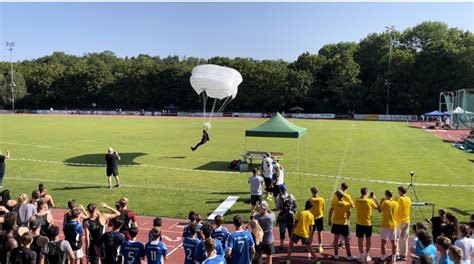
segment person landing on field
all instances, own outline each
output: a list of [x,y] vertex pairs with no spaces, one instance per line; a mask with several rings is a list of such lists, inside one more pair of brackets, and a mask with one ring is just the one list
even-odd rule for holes
[[201,140],[199,143],[197,143],[195,147],[191,147],[191,150],[194,151],[200,146],[204,144],[208,141],[210,141],[210,138],[206,130],[208,129],[205,129],[207,128],[203,129],[203,132]]

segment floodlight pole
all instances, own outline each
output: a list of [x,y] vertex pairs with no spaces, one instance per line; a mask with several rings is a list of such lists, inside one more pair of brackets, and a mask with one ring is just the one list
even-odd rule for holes
[[15,45],[15,43],[13,42],[6,42],[6,46],[7,46],[10,53],[10,72],[11,76],[10,79],[11,97],[12,105],[12,109],[13,115],[15,112],[15,102],[14,89],[15,85],[14,80],[13,66],[12,59],[12,54],[13,48]]
[[395,28],[392,24],[391,26],[386,26],[386,31],[389,35],[389,48],[388,67],[388,73],[386,81],[385,79],[385,84],[387,89],[386,108],[386,115],[389,115],[389,106],[390,86],[390,81],[391,65],[392,53],[393,43],[392,34],[395,30]]

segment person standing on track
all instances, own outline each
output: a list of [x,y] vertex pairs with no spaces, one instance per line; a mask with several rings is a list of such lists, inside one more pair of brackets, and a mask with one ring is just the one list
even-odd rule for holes
[[388,260],[393,263],[397,262],[396,261],[396,254],[397,250],[396,235],[397,221],[399,204],[393,200],[393,192],[389,190],[385,190],[385,197],[381,199],[379,210],[382,214],[382,219],[380,232],[381,240],[381,261],[385,261],[385,246],[388,240],[392,241],[391,242],[392,248],[392,254],[391,259]]
[[118,168],[118,161],[122,159],[121,158],[117,152],[113,150],[114,149],[110,147],[109,149],[108,147],[107,153],[105,156],[106,163],[107,165],[106,170],[106,174],[108,178],[108,188],[112,188],[111,185],[111,176],[115,176],[114,177],[116,181],[116,186],[114,187],[121,187],[120,182]]
[[127,241],[122,245],[121,250],[121,254],[123,255],[124,259],[124,264],[140,264],[142,260],[144,260],[146,255],[144,245],[142,242],[137,241],[138,229],[137,227],[133,226],[129,229],[129,234],[131,238],[131,240]]
[[311,237],[313,237],[315,232],[317,231],[319,247],[318,248],[318,252],[321,253],[323,252],[322,231],[324,230],[324,226],[323,217],[325,206],[325,202],[324,198],[323,198],[318,195],[319,191],[320,190],[316,187],[312,187],[311,190],[312,196],[308,199],[312,204],[310,211],[313,214],[315,223],[313,227]]
[[255,254],[255,244],[251,234],[247,231],[243,229],[243,220],[241,216],[237,215],[233,218],[233,224],[236,230],[230,234],[227,239],[226,246],[227,244],[226,254],[227,259],[230,257],[230,264],[250,264]]
[[167,260],[168,249],[167,248],[165,244],[161,241],[160,240],[161,236],[161,232],[160,227],[154,226],[151,231],[152,237],[152,241],[149,241],[145,246],[145,250],[148,264],[163,264],[163,262]]
[[349,218],[350,220],[352,206],[347,201],[343,200],[344,194],[341,190],[337,190],[335,194],[337,198],[336,202],[333,199],[329,215],[328,223],[331,227],[331,232],[334,236],[333,244],[334,250],[334,259],[337,260],[339,259],[338,250],[339,249],[338,242],[341,235],[344,241],[348,260],[354,260],[355,258],[351,255],[351,251],[349,239],[350,230],[349,229]]
[[92,203],[87,205],[87,209],[89,213],[90,217],[83,221],[83,225],[85,233],[85,244],[86,256],[89,262],[93,264],[99,264],[99,258],[96,253],[94,247],[101,235],[105,233],[106,226],[109,220],[115,219],[120,216],[120,212],[104,203],[99,203],[102,207],[110,211],[110,213],[101,213],[97,208],[96,204]]
[[183,241],[183,248],[185,253],[185,257],[184,264],[195,264],[195,256],[196,248],[200,241],[197,237],[197,234],[199,230],[197,224],[193,223],[189,225],[189,236],[184,238]]
[[[364,187],[360,189],[361,196],[357,199],[354,202],[357,214],[356,217],[356,236],[358,239],[358,245],[360,256],[360,262],[365,263],[371,261],[371,257],[369,255],[371,247],[372,235],[372,229],[373,209],[379,208],[372,192],[368,197],[368,188]],[[364,252],[364,236],[366,241],[366,249]]]
[[399,205],[397,221],[397,232],[398,248],[399,252],[397,260],[403,261],[407,261],[408,251],[408,246],[410,223],[410,211],[412,202],[410,197],[406,196],[407,190],[406,186],[399,186],[398,189],[399,196],[396,200]]
[[0,188],[2,188],[4,187],[3,182],[6,170],[6,166],[5,161],[11,158],[10,156],[10,152],[7,150],[5,156],[0,150]]

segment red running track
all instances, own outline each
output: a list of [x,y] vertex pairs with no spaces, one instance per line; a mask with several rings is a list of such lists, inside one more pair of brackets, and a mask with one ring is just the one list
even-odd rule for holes
[[[162,218],[162,229],[161,227],[164,242],[168,248],[168,263],[175,264],[184,263],[184,251],[182,248],[182,231],[187,222],[186,220],[166,218]],[[318,255],[322,263],[350,263],[345,259],[346,249],[339,249],[340,259],[336,261],[331,258],[334,253],[332,246],[328,245],[332,242],[333,237],[330,233],[325,231],[323,234],[323,242],[324,252]],[[137,216],[137,220],[139,228],[138,240],[142,242],[146,243],[148,238],[148,232],[152,227],[153,217]],[[291,260],[291,264],[315,263],[309,258],[308,253],[302,245],[298,245],[294,248]],[[279,239],[278,228],[274,228],[275,241],[274,245],[277,252],[273,257],[273,263],[285,263],[288,239],[286,239],[283,252],[278,251]],[[380,256],[380,239],[379,235],[374,235],[372,241],[372,248],[370,254],[375,260],[369,263],[382,263],[375,258]],[[61,231],[63,215],[67,211],[62,209],[52,209],[55,224],[60,226]],[[359,256],[355,235],[352,235],[351,246],[352,255]],[[231,225],[224,225],[231,231],[234,229]],[[391,252],[389,247],[387,247],[387,253]],[[396,262],[399,263],[406,263],[404,262]],[[266,262],[264,257],[264,264]],[[317,242],[315,237],[315,243]]]

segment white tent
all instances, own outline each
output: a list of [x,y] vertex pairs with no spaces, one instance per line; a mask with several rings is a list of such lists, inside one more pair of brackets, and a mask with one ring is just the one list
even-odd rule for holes
[[448,114],[474,114],[473,112],[463,110],[462,108],[458,106],[459,107],[457,107],[452,111],[448,111],[444,113]]

